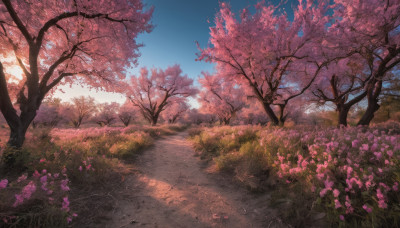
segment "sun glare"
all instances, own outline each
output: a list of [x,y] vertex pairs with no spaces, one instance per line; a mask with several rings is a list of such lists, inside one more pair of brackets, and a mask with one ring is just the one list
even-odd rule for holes
[[22,69],[18,66],[14,65],[15,66],[8,67],[6,70],[7,73],[13,76],[12,79],[14,80],[18,80],[18,81],[23,79],[23,73]]

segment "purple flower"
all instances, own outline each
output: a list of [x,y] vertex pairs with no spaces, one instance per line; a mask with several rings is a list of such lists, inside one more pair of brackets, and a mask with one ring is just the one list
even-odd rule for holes
[[355,139],[357,140],[352,141],[352,147],[354,148],[358,147],[359,143],[359,140]]
[[373,212],[372,211],[372,208],[370,208],[366,205],[365,204],[362,206],[364,210],[365,210],[369,213]]
[[69,191],[70,189],[67,184],[68,184],[68,179],[64,179],[66,180],[62,180],[61,183],[61,189],[64,191]]
[[62,209],[68,212],[69,211],[69,207],[70,201],[69,203],[68,197],[64,197],[63,200],[62,205]]
[[8,184],[8,180],[6,179],[4,179],[0,181],[0,189],[6,188]]

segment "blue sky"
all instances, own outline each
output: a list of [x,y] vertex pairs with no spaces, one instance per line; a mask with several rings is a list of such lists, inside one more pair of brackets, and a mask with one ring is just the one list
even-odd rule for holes
[[[209,63],[195,61],[198,50],[195,42],[198,41],[201,47],[207,47],[209,36],[209,27],[213,26],[214,18],[216,13],[219,9],[219,0],[142,0],[146,5],[155,7],[153,15],[152,22],[155,26],[154,30],[148,34],[141,34],[137,40],[146,46],[140,48],[141,57],[138,60],[138,66],[130,72],[127,76],[138,73],[141,67],[146,67],[150,68],[155,67],[164,69],[169,66],[175,64],[179,64],[185,74],[196,81],[202,71],[213,71],[213,65]],[[105,93],[96,93],[80,86],[75,86],[72,88],[63,88],[66,94],[56,93],[56,96],[68,101],[72,96],[88,95],[92,96],[100,102],[109,102],[114,101],[123,102],[125,98],[121,95]],[[241,9],[254,6],[259,0],[232,0],[228,1],[236,13]],[[291,11],[290,6],[297,0],[289,0],[285,7]],[[277,4],[280,0],[274,0],[273,3]]]

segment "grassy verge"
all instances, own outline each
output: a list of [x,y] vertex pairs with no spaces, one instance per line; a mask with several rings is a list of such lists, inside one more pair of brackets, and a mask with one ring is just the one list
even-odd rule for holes
[[113,128],[109,127],[80,129],[36,129],[28,133],[28,138],[22,150],[16,152],[4,147],[0,148],[3,153],[18,153],[17,160],[17,170],[2,169],[0,175],[0,227],[72,227],[78,224],[83,226],[99,222],[103,219],[110,219],[106,216],[114,206],[114,200],[113,196],[130,172],[130,163],[145,149],[152,145],[155,139],[162,136],[177,133],[175,132],[184,128],[179,126],[163,126],[153,127],[131,126],[127,128]]
[[327,128],[311,129],[307,127],[281,128],[265,128],[250,126],[204,128],[191,130],[190,134],[196,150],[202,158],[212,160],[220,171],[230,173],[253,190],[270,190],[272,194],[271,206],[279,207],[282,218],[287,222],[300,227],[304,227],[317,224],[327,227],[399,227],[400,218],[400,198],[398,194],[400,178],[400,144],[399,123],[390,122],[385,124],[366,128],[351,127],[338,129],[334,128]]

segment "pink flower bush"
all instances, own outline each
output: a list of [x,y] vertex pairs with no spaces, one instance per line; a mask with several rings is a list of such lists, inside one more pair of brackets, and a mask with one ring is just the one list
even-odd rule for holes
[[[392,202],[388,199],[399,190],[398,180],[394,174],[398,168],[400,152],[400,135],[387,135],[386,131],[380,131],[372,129],[368,130],[362,128],[349,127],[338,129],[330,129],[319,131],[293,130],[279,129],[262,131],[260,140],[265,147],[278,146],[279,153],[267,155],[272,156],[273,166],[279,178],[297,180],[309,187],[310,192],[316,192],[323,205],[333,213],[346,214],[351,217],[355,213],[364,215],[375,212],[372,208],[378,208],[385,211],[398,202],[399,198],[392,198]],[[365,204],[364,199],[371,203],[371,207]],[[359,198],[361,192],[366,198]],[[344,220],[344,217],[338,216],[339,220]]]
[[8,183],[8,180],[6,179],[2,179],[0,182],[0,189],[6,188]]
[[25,199],[27,200],[31,198],[32,194],[36,191],[36,186],[34,182],[32,181],[31,181],[21,190],[23,191],[19,194],[15,194],[16,201],[15,202],[13,205],[15,207],[21,205]]

